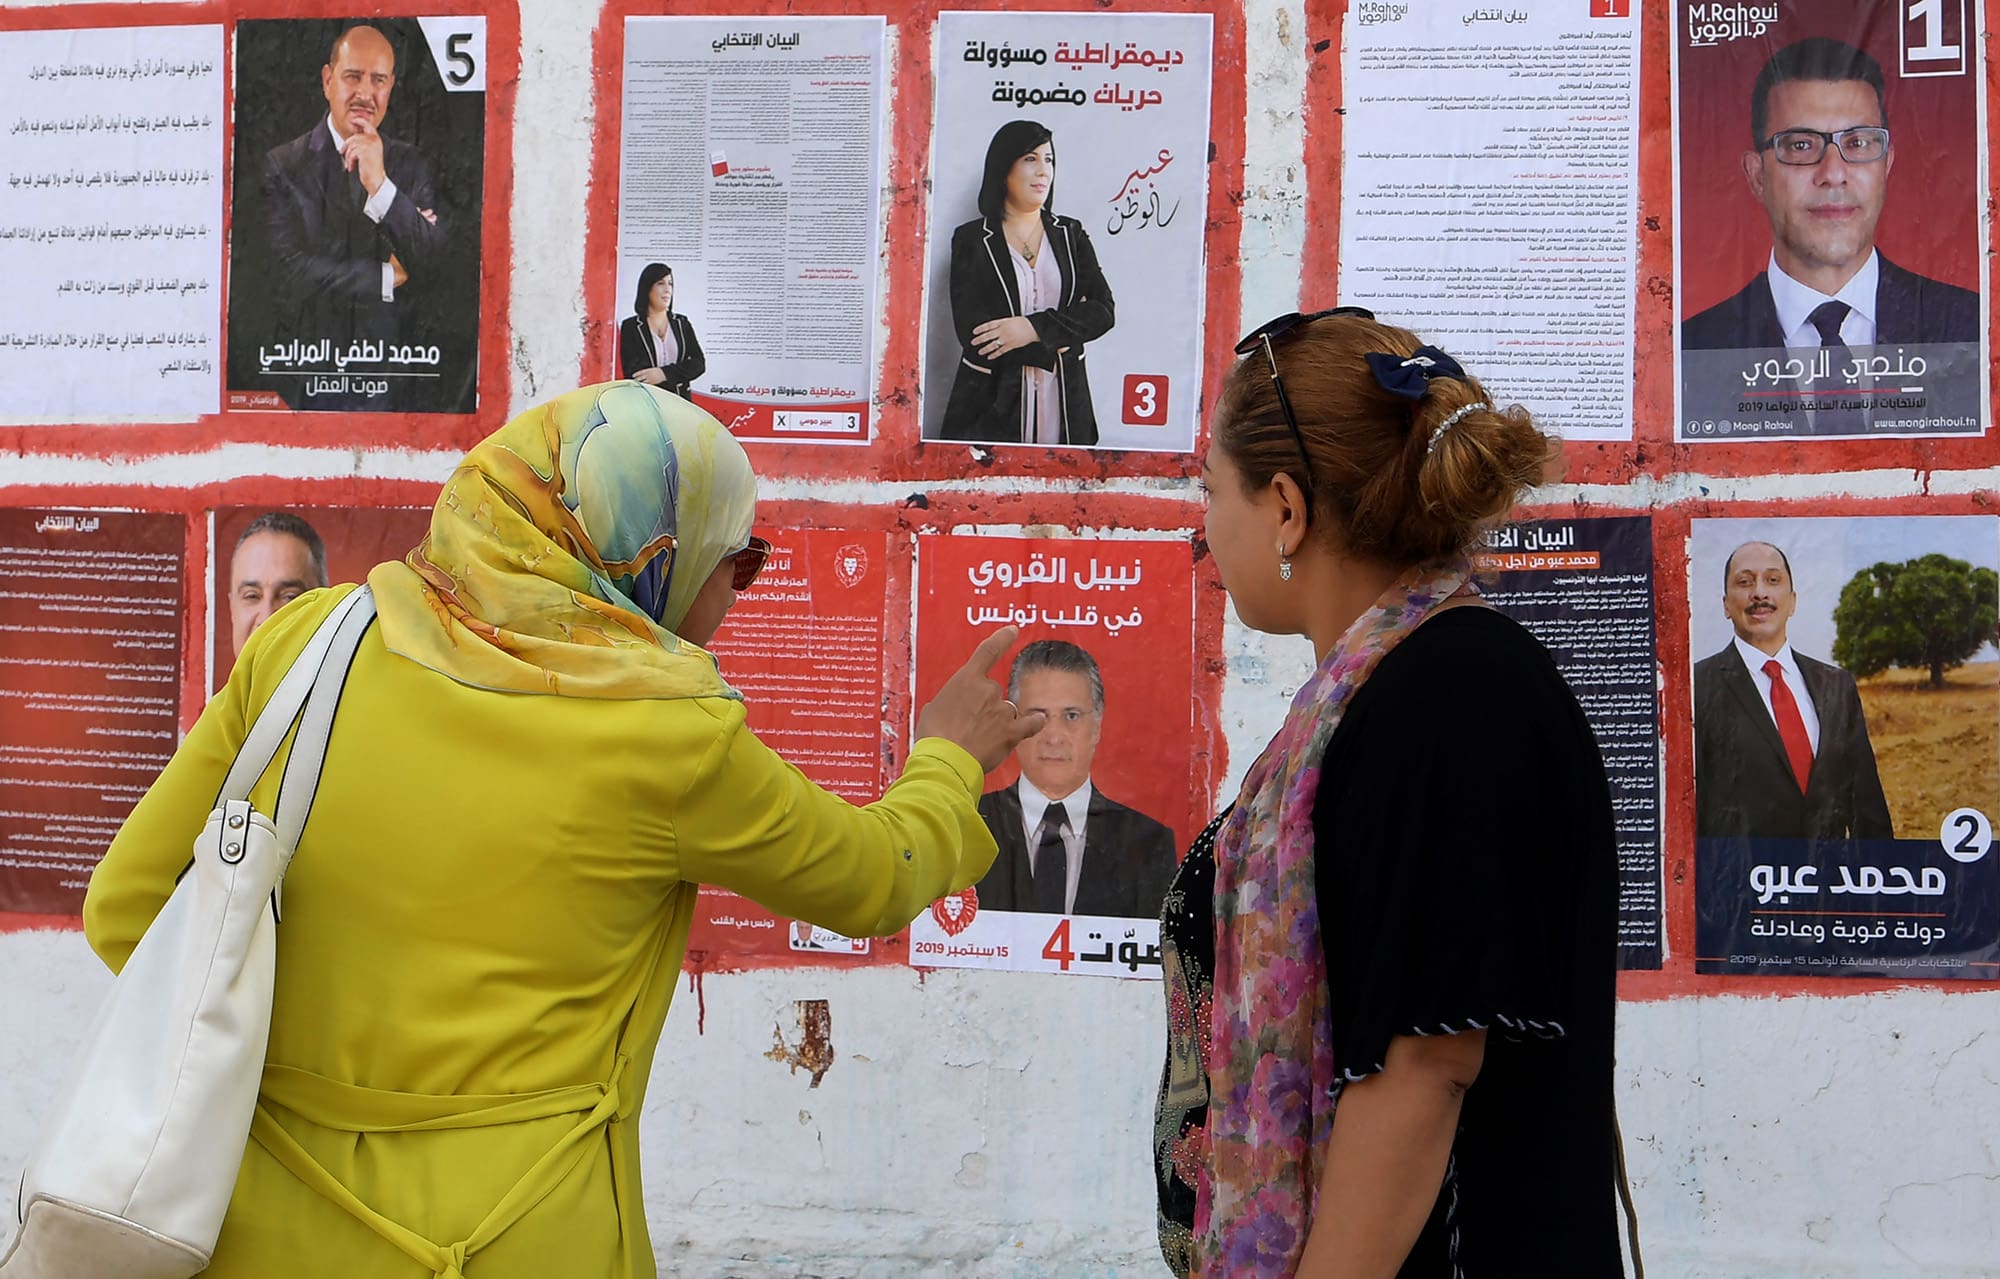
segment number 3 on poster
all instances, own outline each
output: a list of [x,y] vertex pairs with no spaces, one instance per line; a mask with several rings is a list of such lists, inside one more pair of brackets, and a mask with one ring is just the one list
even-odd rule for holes
[[1169,377],[1158,374],[1129,374],[1124,377],[1122,404],[1122,419],[1125,425],[1140,426],[1164,426],[1168,420]]

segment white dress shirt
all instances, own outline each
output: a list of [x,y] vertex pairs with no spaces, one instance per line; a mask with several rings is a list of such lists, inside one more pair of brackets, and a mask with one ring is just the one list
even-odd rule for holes
[[[364,205],[363,212],[370,220],[378,224],[384,219],[398,192],[396,185],[385,173],[382,184]],[[381,265],[382,280],[381,300],[388,303],[394,301],[394,266],[384,261]],[[344,142],[329,111],[326,123],[337,153],[344,156]]]
[[1767,654],[1747,643],[1739,636],[1734,639],[1735,648],[1748,669],[1775,727],[1777,722],[1772,704],[1772,680],[1763,670],[1764,664],[1774,658],[1779,662],[1788,688],[1797,704],[1815,759],[1820,749],[1820,721],[1789,642],[1775,655]]
[[[1067,857],[1067,871],[1064,901],[1064,913],[1072,912],[1080,878],[1085,839],[1084,832],[1088,810],[1093,791],[1087,778],[1078,789],[1060,801],[1067,817],[1067,828],[1063,836]],[[1021,804],[1031,873],[1042,834],[1041,828],[1046,810],[1053,801],[1043,794],[1023,774],[1017,784]]]
[[1767,278],[1777,312],[1780,328],[1788,347],[1821,347],[1822,337],[1810,321],[1810,314],[1825,302],[1838,300],[1850,308],[1838,332],[1847,346],[1874,345],[1877,334],[1877,298],[1880,269],[1879,254],[1872,250],[1866,263],[1835,295],[1828,296],[1790,277],[1779,266],[1773,253],[1767,269]]

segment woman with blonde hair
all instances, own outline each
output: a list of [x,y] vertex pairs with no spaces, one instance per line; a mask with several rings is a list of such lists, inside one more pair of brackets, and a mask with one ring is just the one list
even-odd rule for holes
[[1218,1279],[1452,1278],[1460,1274],[1619,1275],[1612,1081],[1617,857],[1607,781],[1589,725],[1543,646],[1480,599],[1468,557],[1482,534],[1542,478],[1550,444],[1520,408],[1499,408],[1451,356],[1355,307],[1273,321],[1245,337],[1219,397],[1204,473],[1207,545],[1241,622],[1267,634],[1307,636],[1319,661],[1230,807],[1195,841],[1166,900],[1162,923],[1169,1027],[1155,1142],[1162,1250],[1176,1274]]

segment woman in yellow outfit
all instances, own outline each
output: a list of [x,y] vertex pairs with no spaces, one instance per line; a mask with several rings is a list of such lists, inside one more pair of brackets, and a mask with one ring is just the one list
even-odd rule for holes
[[[700,884],[715,884],[851,936],[893,933],[938,896],[978,881],[996,852],[975,807],[984,774],[1043,721],[1019,714],[985,675],[1012,635],[994,634],[921,715],[904,773],[879,802],[859,808],[818,789],[746,730],[743,704],[703,648],[768,548],[751,536],[755,482],[741,446],[700,408],[636,382],[579,389],[522,415],[470,452],[445,485],[423,544],[368,575],[380,613],[350,669],[313,810],[284,886],[270,1050],[252,1135],[209,1276],[452,1277],[653,1276],[639,1175],[638,1117]],[[166,900],[251,721],[345,587],[304,595],[264,625],[95,872],[84,910],[89,942],[117,970]],[[252,796],[268,814],[282,757]]]

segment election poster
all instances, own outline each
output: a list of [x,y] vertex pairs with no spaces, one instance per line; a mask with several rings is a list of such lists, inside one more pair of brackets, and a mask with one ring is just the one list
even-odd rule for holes
[[1861,438],[1977,435],[1987,423],[1984,114],[1979,10],[1960,0],[1826,0],[1741,4],[1674,0],[1678,406],[1675,438],[1688,442],[1802,437]]
[[1626,440],[1632,437],[1639,171],[1640,4],[1621,1],[1479,6],[1365,0],[1346,9],[1340,207],[1339,297],[1365,305],[1386,321],[1415,330],[1462,361],[1497,397],[1527,406],[1543,429],[1570,440]]
[[0,509],[0,912],[79,914],[90,875],[124,820],[164,766],[177,745],[185,587],[185,519],[178,515],[104,510]]
[[1618,846],[1619,874],[1618,943],[1621,969],[1656,970],[1662,966],[1662,884],[1660,718],[1651,517],[1623,517],[1522,520],[1494,530],[1476,561],[1483,596],[1496,608],[1523,625],[1550,653],[1583,710],[1599,746],[1611,792]]
[[387,18],[245,20],[236,24],[233,168],[229,268],[227,406],[236,409],[469,414],[476,410],[478,354],[482,321],[481,250],[486,120],[486,19],[476,16]]
[[1689,541],[1696,816],[1697,972],[2000,979],[2000,856],[1989,853],[2000,792],[2000,520],[1990,516],[1873,516],[1852,518],[1695,519]]
[[[893,777],[884,709],[888,594],[895,543],[885,532],[813,528],[772,531],[773,550],[756,582],[740,596],[710,646],[726,680],[744,696],[747,726],[768,746],[821,787],[859,806],[877,801]],[[851,938],[806,921],[783,918],[733,892],[705,886],[697,906],[689,944],[714,963],[858,962],[867,956],[879,960],[875,938]],[[907,537],[899,542],[907,558]]]
[[626,18],[618,192],[617,363],[605,376],[636,377],[693,399],[741,438],[795,443],[866,444],[871,435],[884,152],[886,22],[881,17],[636,17]]
[[939,535],[918,538],[916,705],[921,706],[956,669],[950,656],[967,653],[1002,624],[1021,627],[1019,641],[992,673],[1020,709],[1047,713],[1047,725],[989,777],[978,808],[1000,848],[992,868],[974,887],[943,898],[910,926],[910,960],[919,967],[963,967],[1156,979],[1160,976],[1158,915],[1182,850],[1206,817],[1191,802],[1194,708],[1183,673],[1194,671],[1192,548],[1187,541]]
[[1203,14],[946,12],[938,20],[926,270],[922,438],[963,443],[1187,452],[1193,448],[1201,398],[1199,375],[1204,355],[1204,267],[1213,21]]
[[0,248],[0,275],[8,284],[7,306],[0,308],[0,423],[188,421],[218,411],[221,338],[224,40],[220,25],[0,31]]
[[364,582],[375,564],[404,558],[427,534],[432,512],[427,508],[294,506],[221,507],[211,512],[211,609],[209,687],[212,692],[226,684],[235,659],[256,629],[281,607],[308,591],[332,585]]

